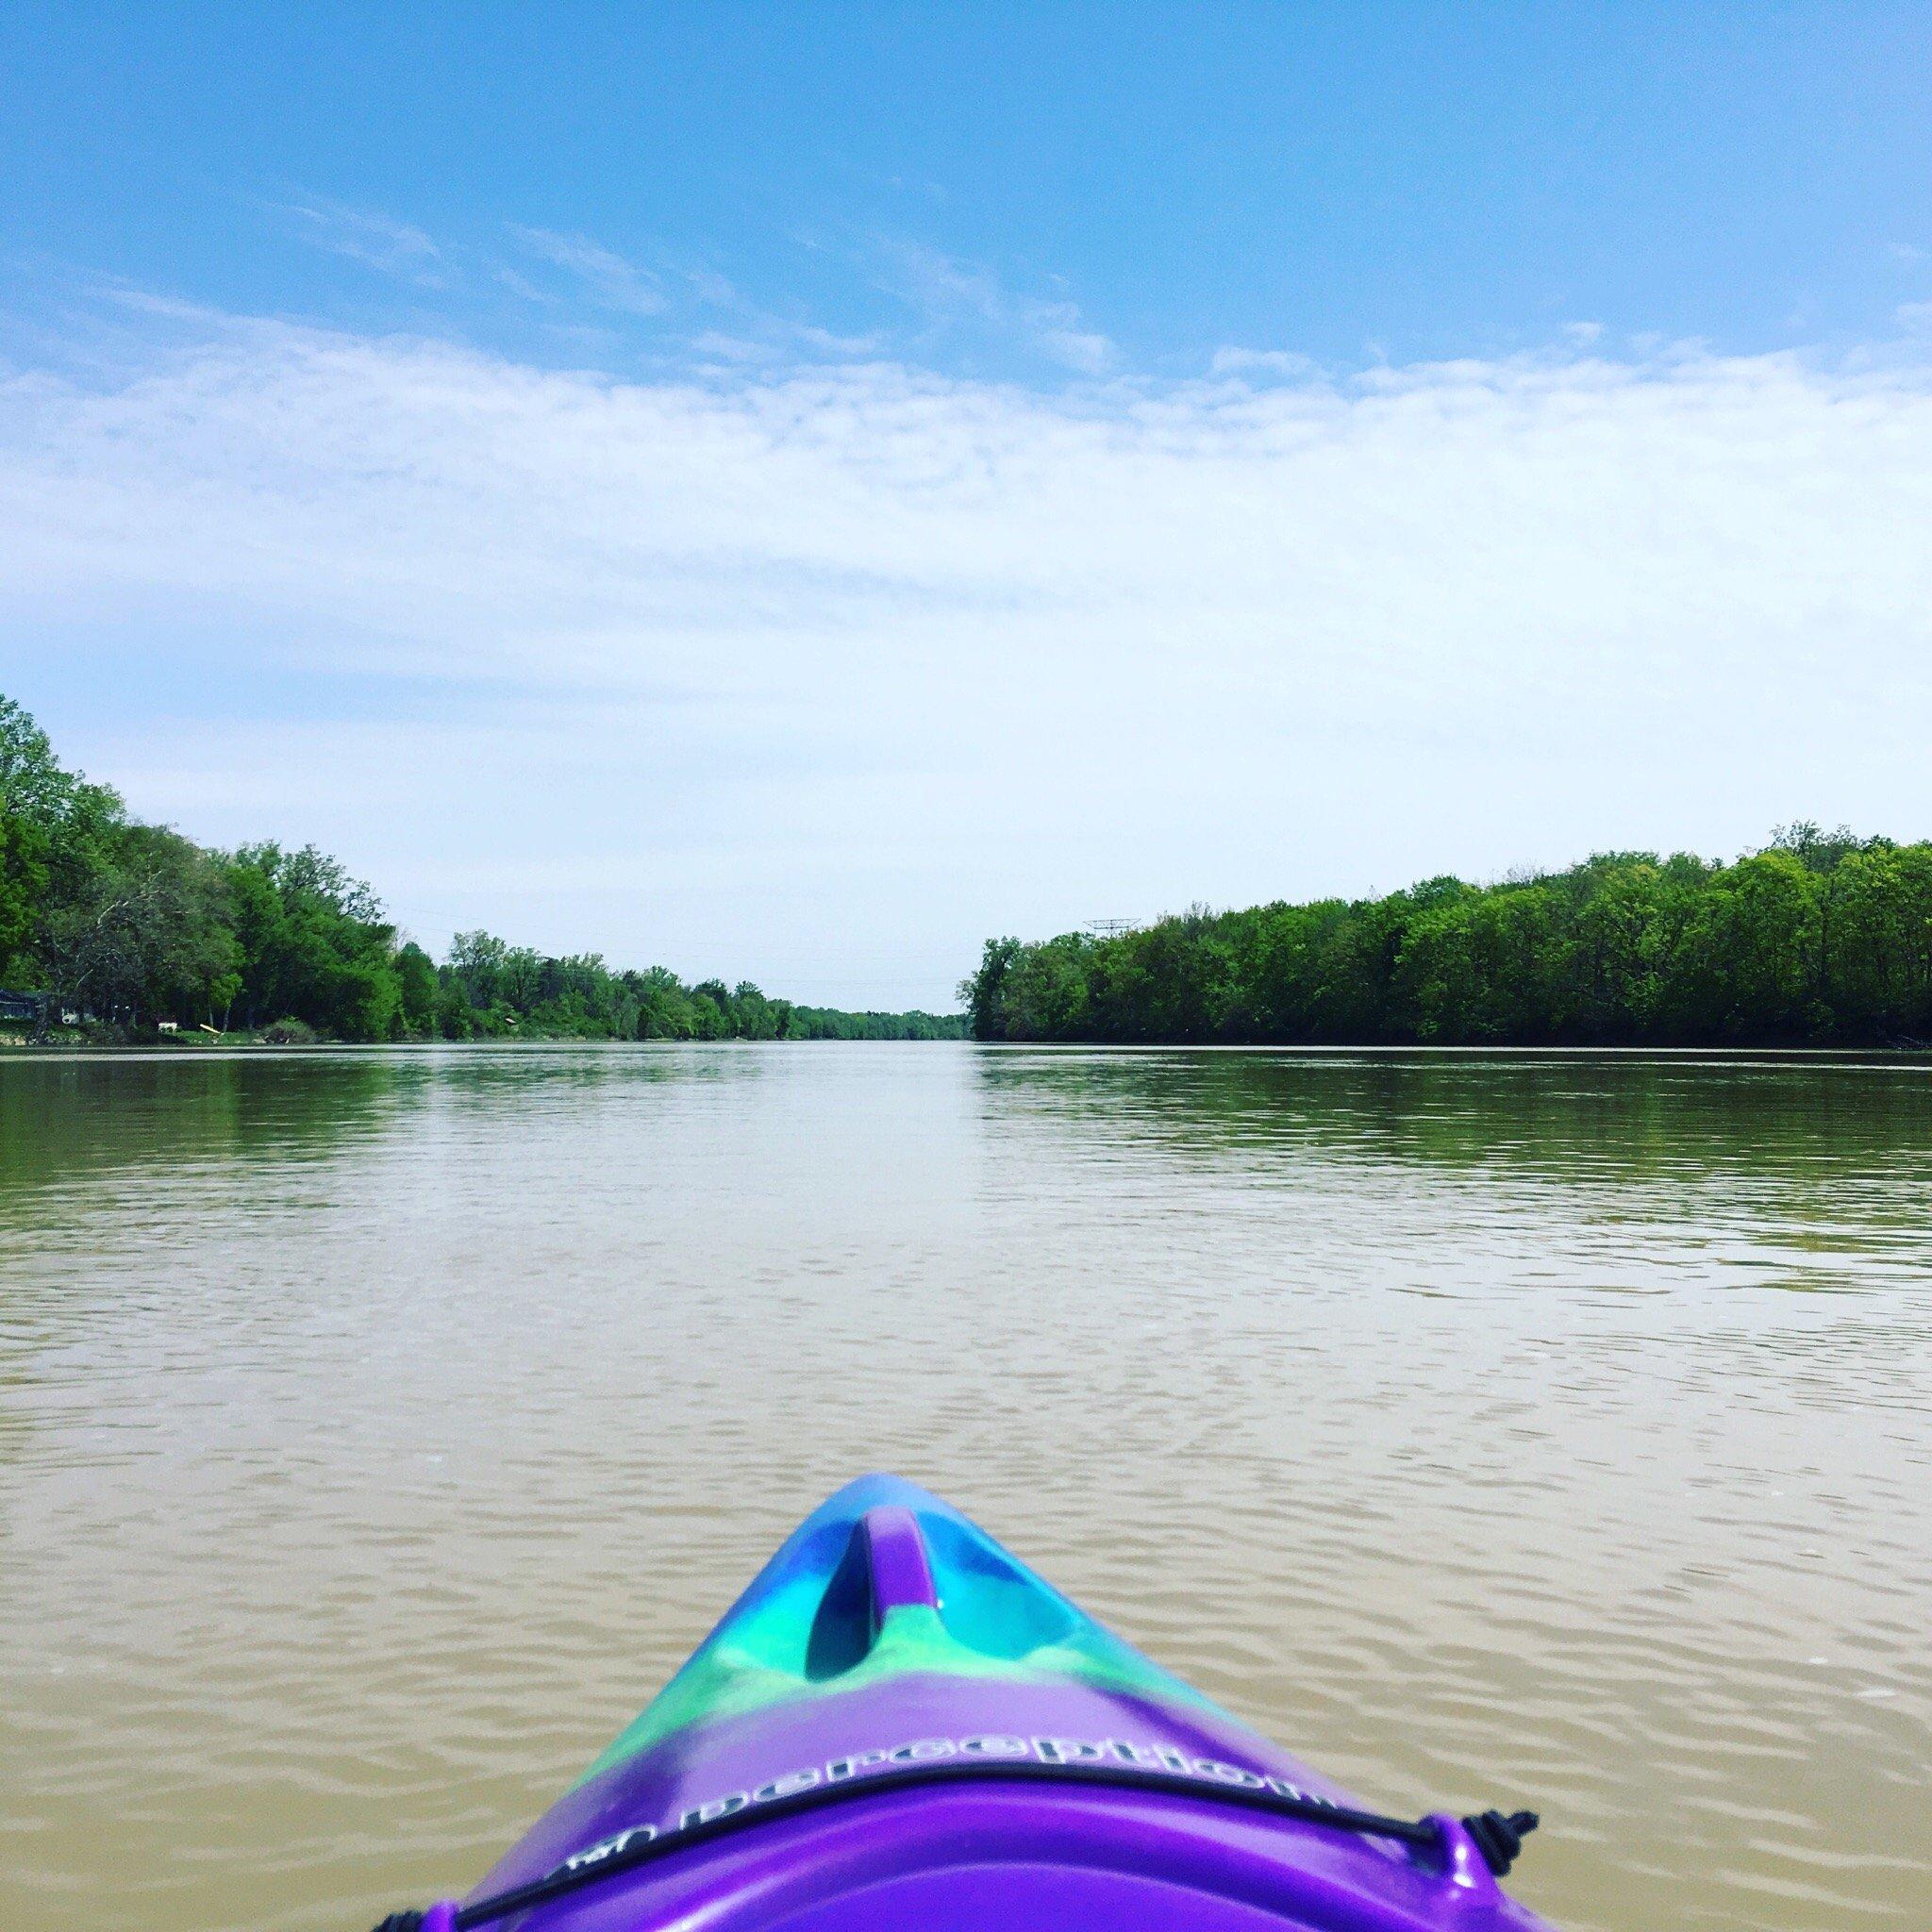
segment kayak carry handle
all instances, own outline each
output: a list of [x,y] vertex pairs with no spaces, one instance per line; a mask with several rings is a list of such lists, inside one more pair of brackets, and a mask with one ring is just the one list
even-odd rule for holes
[[1506,1816],[1494,1808],[1458,1821],[1474,1841],[1492,1874],[1499,1877],[1507,1874],[1521,1851],[1523,1839],[1537,1829],[1541,1822],[1538,1814],[1524,1809]]
[[[754,1810],[740,1810],[618,1849],[588,1865],[563,1865],[542,1877],[464,1906],[443,1901],[427,1911],[391,1912],[373,1932],[466,1932],[752,1824],[884,1791],[957,1782],[1047,1780],[1062,1786],[1093,1785],[1238,1805],[1300,1822],[1395,1840],[1422,1849],[1440,1849],[1444,1840],[1437,1823],[1372,1814],[1315,1799],[1239,1786],[1210,1785],[1175,1774],[1102,1765],[995,1760],[974,1764],[915,1763],[839,1785],[814,1787],[775,1799]],[[1457,1820],[1495,1877],[1508,1874],[1524,1839],[1540,1825],[1539,1814],[1524,1810],[1507,1815],[1492,1809]]]

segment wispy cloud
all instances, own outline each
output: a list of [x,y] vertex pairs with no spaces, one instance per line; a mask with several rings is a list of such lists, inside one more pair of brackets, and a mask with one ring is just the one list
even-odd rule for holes
[[596,302],[608,308],[643,316],[659,314],[669,306],[658,279],[616,252],[581,234],[561,233],[540,228],[516,227],[512,232],[528,252],[565,273]]
[[291,222],[305,240],[329,252],[358,261],[389,275],[428,287],[444,287],[449,279],[443,252],[424,229],[378,210],[359,208],[324,198],[309,197],[272,205],[275,211]]
[[897,240],[880,243],[877,252],[888,288],[936,324],[950,324],[968,317],[1031,344],[1051,360],[1079,374],[1100,375],[1116,362],[1116,347],[1106,335],[1087,325],[1077,306],[1066,299],[1044,299],[1013,291],[991,269],[960,260],[924,244]]
[[780,352],[771,341],[755,340],[720,330],[704,330],[690,339],[690,346],[692,353],[706,361],[722,361],[737,364],[762,362],[768,363],[777,358]]
[[692,296],[700,303],[731,318],[732,328],[704,330],[691,340],[692,352],[702,357],[745,361],[804,357],[838,359],[874,355],[883,347],[883,338],[875,333],[854,334],[833,331],[755,301],[716,270],[703,264],[683,267],[679,275]]
[[1304,378],[1314,373],[1315,366],[1310,358],[1299,353],[1276,350],[1261,350],[1227,345],[1217,349],[1210,359],[1209,372],[1214,376]]

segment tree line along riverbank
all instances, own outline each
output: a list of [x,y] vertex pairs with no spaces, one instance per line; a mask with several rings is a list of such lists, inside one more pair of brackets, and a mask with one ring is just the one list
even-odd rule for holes
[[399,933],[372,889],[311,845],[291,851],[271,841],[221,852],[131,816],[117,792],[62,766],[45,734],[19,704],[0,695],[0,1023],[13,1032],[111,1039],[142,1037],[163,1027],[206,1037],[205,1028],[275,1041],[523,1038],[658,1040],[941,1039],[964,1037],[963,1016],[846,1011],[770,998],[749,981],[686,983],[666,967],[615,971],[595,955],[553,958],[479,931],[458,934],[441,963]]
[[1799,824],[1779,830],[1769,846],[1730,863],[1642,852],[1602,853],[1564,871],[1481,886],[1441,876],[1382,897],[1193,911],[1108,937],[1071,933],[1040,942],[989,940],[978,969],[959,989],[975,1038],[991,1041],[1283,1044],[1915,1046],[1932,1044],[1932,846]]

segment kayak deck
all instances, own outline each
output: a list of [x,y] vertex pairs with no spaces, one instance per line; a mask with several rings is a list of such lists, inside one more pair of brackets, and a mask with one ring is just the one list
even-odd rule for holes
[[871,1475],[841,1489],[791,1535],[665,1690],[459,1907],[437,1908],[460,1932],[496,1918],[530,1932],[623,1932],[702,1924],[709,1932],[874,1932],[874,1928],[1174,1927],[1210,1932],[1286,1924],[1322,1932],[1412,1932],[1453,1924],[1477,1932],[1533,1932],[1543,1924],[1495,1882],[1531,1818],[1382,1820],[1105,1629],[944,1502],[897,1478]]

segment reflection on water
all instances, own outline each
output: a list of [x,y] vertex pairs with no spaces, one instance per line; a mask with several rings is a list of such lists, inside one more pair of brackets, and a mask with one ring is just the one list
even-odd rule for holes
[[1156,1657],[1387,1807],[1532,1801],[1547,1815],[1515,1888],[1573,1928],[1924,1926],[1931,1920],[1932,1522],[1932,1077],[1923,1066],[1570,1056],[1136,1054],[836,1045],[0,1061],[0,1922],[19,1932],[360,1927],[391,1906],[466,1885],[646,1699],[795,1519],[846,1475],[887,1465],[940,1488]]

